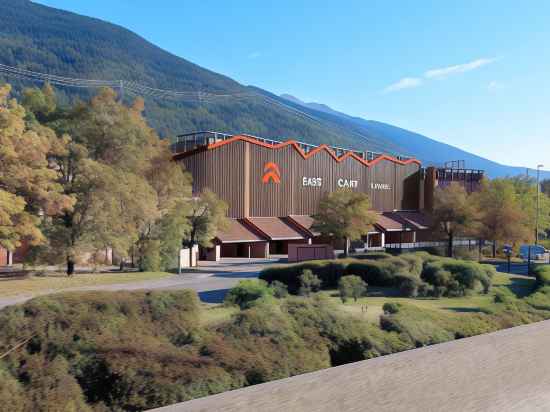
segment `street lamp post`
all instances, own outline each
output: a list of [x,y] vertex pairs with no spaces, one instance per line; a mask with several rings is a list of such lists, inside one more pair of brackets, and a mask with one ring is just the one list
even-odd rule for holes
[[539,222],[540,200],[540,169],[545,166],[540,164],[538,165],[537,166],[537,191],[536,212],[536,217],[535,238],[535,244],[538,245],[539,237]]

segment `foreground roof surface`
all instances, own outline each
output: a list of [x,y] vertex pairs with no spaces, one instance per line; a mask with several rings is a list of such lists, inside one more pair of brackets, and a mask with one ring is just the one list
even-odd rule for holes
[[548,354],[548,343],[550,339],[550,320],[532,324],[389,355],[236,390],[157,409],[157,412],[204,412],[208,411],[241,412],[273,412],[277,411],[324,412],[390,412],[437,411],[454,412],[517,411],[534,412],[550,410],[550,358]]

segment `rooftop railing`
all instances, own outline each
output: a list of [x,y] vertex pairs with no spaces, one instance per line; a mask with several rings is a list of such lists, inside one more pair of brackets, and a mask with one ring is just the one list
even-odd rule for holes
[[[190,151],[222,141],[232,138],[234,135],[212,131],[201,131],[197,132],[184,134],[177,136],[176,140],[171,146],[173,153],[181,153]],[[361,151],[333,146],[328,146],[338,158],[350,151],[359,157],[368,161],[371,161],[383,155],[383,153],[368,151]],[[268,145],[274,146],[282,143],[281,141],[260,137],[248,134],[240,134],[246,136]],[[304,153],[308,153],[319,146],[298,141],[297,144]],[[410,157],[398,155],[393,156],[402,161],[410,159]]]

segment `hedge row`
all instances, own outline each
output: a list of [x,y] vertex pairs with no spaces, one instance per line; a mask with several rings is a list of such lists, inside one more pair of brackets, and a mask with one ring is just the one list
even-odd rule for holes
[[360,259],[343,259],[314,261],[291,265],[266,268],[259,277],[267,282],[280,281],[287,285],[290,293],[297,293],[300,286],[299,277],[303,270],[309,269],[322,280],[322,288],[329,289],[336,288],[340,277],[347,275],[358,275],[368,284],[372,286],[391,287],[398,288],[403,296],[426,296],[430,295],[439,296],[461,296],[471,291],[480,290],[487,294],[491,285],[491,279],[496,271],[492,265],[482,265],[478,263],[438,257],[424,252],[418,252],[396,256],[380,253],[362,255]]

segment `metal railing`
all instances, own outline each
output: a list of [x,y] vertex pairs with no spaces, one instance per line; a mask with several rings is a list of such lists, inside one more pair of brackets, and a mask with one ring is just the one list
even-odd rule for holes
[[[443,241],[431,241],[427,242],[419,242],[397,243],[386,243],[384,247],[388,249],[414,249],[421,248],[436,247],[447,246],[449,242]],[[473,239],[471,240],[453,240],[453,246],[476,246],[478,243],[478,241]]]

